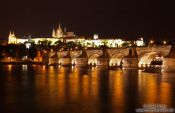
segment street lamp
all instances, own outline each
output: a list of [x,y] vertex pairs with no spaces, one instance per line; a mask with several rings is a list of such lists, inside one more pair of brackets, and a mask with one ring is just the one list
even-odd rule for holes
[[168,43],[165,41],[163,41],[163,44],[166,45]]
[[152,40],[149,42],[152,44],[155,42]]

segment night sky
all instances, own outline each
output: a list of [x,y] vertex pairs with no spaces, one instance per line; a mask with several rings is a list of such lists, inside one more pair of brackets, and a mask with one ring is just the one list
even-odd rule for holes
[[101,36],[106,37],[111,37],[115,36],[122,37],[126,37],[130,39],[136,38],[142,36],[148,38],[152,37],[161,38],[175,38],[175,7],[174,3],[169,0],[137,0],[139,1],[131,0],[29,0],[0,0],[0,38],[3,39],[7,37],[10,30],[14,30],[17,35],[21,37],[30,33],[34,37],[39,37],[43,36],[50,37],[53,27],[59,26],[59,21],[64,26],[66,26],[68,31],[73,31],[79,35],[91,36],[95,33],[97,33]]

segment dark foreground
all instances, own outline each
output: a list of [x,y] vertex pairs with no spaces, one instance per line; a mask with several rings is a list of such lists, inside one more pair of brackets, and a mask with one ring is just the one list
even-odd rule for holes
[[137,108],[142,108],[143,104],[163,104],[168,106],[168,108],[175,108],[175,73],[145,73],[140,71],[132,70],[128,71],[116,70],[108,70],[101,68],[76,68],[70,67],[38,66],[29,66],[25,65],[21,66],[17,65],[0,65],[0,107],[1,105],[0,113],[134,113]]

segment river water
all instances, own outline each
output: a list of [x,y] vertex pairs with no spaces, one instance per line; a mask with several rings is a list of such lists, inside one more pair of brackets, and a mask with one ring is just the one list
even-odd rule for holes
[[0,104],[1,106],[0,113],[132,113],[136,112],[136,109],[141,108],[146,104],[153,104],[155,105],[160,104],[165,105],[169,108],[175,108],[175,73],[146,73],[139,70],[108,70],[104,68],[88,68],[70,67],[38,66],[34,65],[30,66],[25,65],[21,66],[17,65],[0,65]]

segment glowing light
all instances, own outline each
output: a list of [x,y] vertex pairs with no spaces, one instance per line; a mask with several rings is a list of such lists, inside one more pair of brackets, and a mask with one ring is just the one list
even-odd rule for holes
[[28,66],[26,65],[22,65],[22,69],[23,71],[27,71],[28,70]]
[[94,38],[95,40],[98,39],[98,34],[94,34]]
[[137,65],[140,67],[142,67],[142,64]]
[[26,43],[26,47],[28,50],[31,46],[31,43]]
[[113,66],[113,63],[110,63],[110,66]]
[[46,66],[44,64],[42,67],[42,71],[46,71]]
[[144,46],[144,43],[143,38],[140,38],[140,40],[137,40],[136,43],[137,46]]
[[12,65],[8,65],[8,70],[11,71],[12,69]]
[[152,40],[149,42],[152,44],[155,42]]
[[163,41],[163,44],[167,44],[167,42],[165,41]]
[[143,67],[146,67],[146,64],[143,64]]
[[118,62],[117,65],[120,66],[120,62]]
[[72,63],[72,66],[76,65],[76,62],[74,60]]

